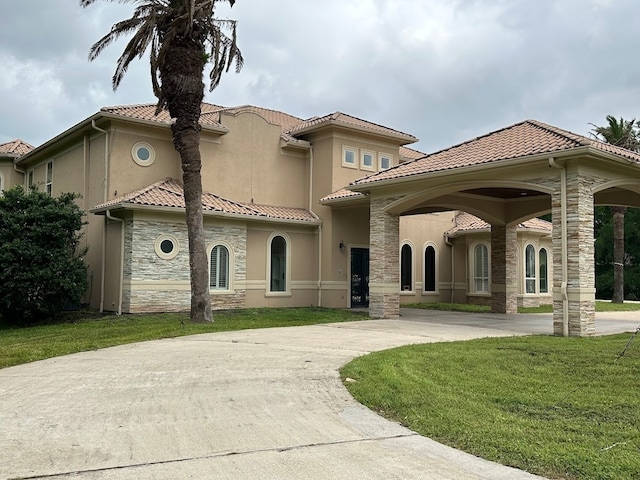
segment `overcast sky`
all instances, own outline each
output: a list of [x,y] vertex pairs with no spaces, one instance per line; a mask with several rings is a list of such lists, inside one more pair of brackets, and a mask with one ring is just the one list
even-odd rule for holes
[[[227,73],[217,90],[206,95],[206,101],[227,106],[250,104],[279,110],[304,118],[340,111],[415,135],[421,141],[412,146],[424,152],[432,152],[529,118],[587,135],[592,123],[604,124],[606,114],[629,119],[640,117],[640,4],[635,0],[239,0],[232,9],[220,6],[218,15],[238,20],[239,43],[246,62],[241,74]],[[111,90],[110,80],[123,43],[114,44],[92,63],[87,60],[88,49],[115,21],[130,17],[134,6],[101,1],[83,10],[77,0],[1,0],[4,4],[0,22],[0,143],[19,138],[37,146],[98,111],[102,106],[153,102],[147,58],[134,62],[116,93]]]

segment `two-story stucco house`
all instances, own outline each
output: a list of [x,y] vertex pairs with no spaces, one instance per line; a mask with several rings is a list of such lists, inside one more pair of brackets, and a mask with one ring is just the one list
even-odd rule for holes
[[[211,298],[214,308],[317,305],[343,308],[368,306],[370,269],[370,202],[367,194],[346,189],[360,179],[418,161],[425,154],[406,147],[417,141],[414,136],[339,112],[306,120],[281,112],[250,106],[227,108],[203,103],[201,138],[204,220],[209,258]],[[0,189],[20,184],[36,186],[54,195],[70,191],[83,195],[79,201],[88,221],[84,235],[90,279],[87,300],[92,307],[115,312],[172,311],[189,309],[188,246],[182,195],[180,160],[173,146],[167,113],[154,116],[155,104],[106,107],[36,148],[19,141],[0,145]],[[489,303],[491,295],[491,224],[459,209],[441,206],[400,218],[398,246],[388,245],[397,260],[399,281],[395,288],[400,303],[441,301]],[[535,218],[517,223],[514,240],[517,296],[519,304],[551,303],[553,270],[551,224]]]

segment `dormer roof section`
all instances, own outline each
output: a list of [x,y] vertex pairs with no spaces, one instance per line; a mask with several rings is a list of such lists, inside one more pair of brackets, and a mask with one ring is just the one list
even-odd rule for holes
[[320,117],[313,117],[302,122],[289,130],[287,133],[293,136],[297,137],[330,128],[340,128],[366,134],[384,137],[400,145],[415,143],[419,140],[412,135],[371,122],[340,112],[336,112],[331,114]]

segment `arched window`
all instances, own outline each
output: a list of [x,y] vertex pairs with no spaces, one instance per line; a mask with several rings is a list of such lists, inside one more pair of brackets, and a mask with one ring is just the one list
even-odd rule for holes
[[483,244],[480,244],[475,247],[474,252],[474,292],[489,292],[489,255],[487,246]]
[[401,249],[401,291],[413,291],[412,270],[412,248],[410,244],[404,244]]
[[230,270],[229,259],[229,251],[227,247],[223,245],[217,245],[212,248],[210,256],[210,288],[217,290],[229,290],[229,274]]
[[270,292],[283,292],[287,291],[287,243],[284,237],[277,235],[272,238],[270,245]]
[[528,244],[525,250],[525,293],[536,293],[536,277],[535,254],[535,249],[532,244]]
[[540,293],[549,293],[548,278],[548,259],[547,250],[543,247],[539,252],[539,277]]
[[426,292],[436,292],[436,252],[434,246],[430,245],[425,248],[424,257],[424,267],[423,290]]

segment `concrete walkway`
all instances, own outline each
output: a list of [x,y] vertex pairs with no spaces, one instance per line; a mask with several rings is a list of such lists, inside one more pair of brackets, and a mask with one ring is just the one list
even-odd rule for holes
[[[483,315],[404,310],[402,319],[218,333],[147,342],[76,354],[0,370],[0,478],[147,479],[469,479],[514,480],[540,478],[489,462],[441,445],[374,414],[354,401],[340,382],[337,369],[357,355],[406,344],[537,333],[551,333],[551,315]],[[640,321],[640,313],[597,317],[598,332],[634,331]]]

